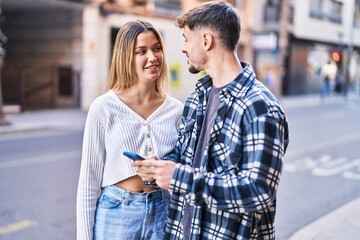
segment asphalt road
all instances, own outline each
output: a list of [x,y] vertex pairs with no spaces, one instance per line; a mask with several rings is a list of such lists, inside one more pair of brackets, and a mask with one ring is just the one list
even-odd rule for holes
[[5,141],[0,141],[0,190],[3,194],[0,194],[0,239],[5,240],[32,240],[36,239],[53,240],[75,239],[75,212],[76,186],[78,179],[80,165],[81,147],[81,132],[62,134],[60,133],[47,136],[40,134],[25,137],[15,138]]
[[[360,104],[343,102],[338,104],[291,109],[287,110],[290,129],[290,144],[284,163],[284,169],[278,193],[278,212],[276,217],[277,235],[277,240],[288,240],[295,233],[325,215],[352,201],[360,196]],[[0,137],[0,240],[23,240],[44,239],[54,240],[75,239],[75,213],[76,191],[80,164],[82,132],[78,130],[56,131],[49,130],[45,132],[30,132],[26,134],[17,134]]]
[[[351,201],[360,197],[360,103],[346,103],[308,108],[291,109],[287,111],[290,128],[290,145],[284,161],[283,174],[278,192],[278,211],[276,219],[277,231],[277,239],[282,240],[288,239],[297,231]],[[357,239],[360,235],[360,228],[358,235],[348,239]],[[327,239],[320,236],[318,239]]]

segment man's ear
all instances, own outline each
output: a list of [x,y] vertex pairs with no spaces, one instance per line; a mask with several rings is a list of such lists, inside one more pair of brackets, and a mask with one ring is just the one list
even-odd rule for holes
[[213,43],[213,37],[211,33],[209,32],[204,32],[203,35],[203,45],[205,50],[209,50],[212,47]]

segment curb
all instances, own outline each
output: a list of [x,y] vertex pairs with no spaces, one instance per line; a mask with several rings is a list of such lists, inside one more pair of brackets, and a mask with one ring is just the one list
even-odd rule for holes
[[318,219],[312,223],[306,226],[291,236],[288,240],[302,240],[306,239],[329,240],[339,240],[360,239],[360,198],[357,198],[322,217]]
[[342,104],[352,102],[359,102],[360,104],[360,95],[357,95],[353,94],[346,97],[345,96],[337,95],[332,96],[324,97],[323,98],[318,95],[300,96],[294,96],[282,98],[280,98],[280,102],[284,109],[291,109],[304,108],[320,106],[327,105]]
[[7,114],[6,119],[10,124],[8,125],[0,126],[0,136],[15,133],[21,133],[35,131],[41,131],[53,129],[84,129],[86,117],[88,113],[79,109],[55,109],[53,110],[46,110],[36,111],[22,112],[14,114]]

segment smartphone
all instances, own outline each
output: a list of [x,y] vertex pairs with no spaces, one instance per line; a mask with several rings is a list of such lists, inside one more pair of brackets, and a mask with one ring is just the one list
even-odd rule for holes
[[145,160],[145,158],[135,153],[129,152],[123,152],[123,154],[132,160]]

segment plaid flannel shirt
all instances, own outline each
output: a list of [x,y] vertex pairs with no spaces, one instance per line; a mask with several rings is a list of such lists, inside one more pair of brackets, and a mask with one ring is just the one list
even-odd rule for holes
[[258,81],[250,64],[242,62],[243,70],[236,79],[220,92],[220,103],[213,127],[210,133],[210,140],[203,155],[202,163],[200,168],[192,168],[193,157],[203,120],[207,102],[207,98],[212,86],[211,78],[207,75],[197,83],[196,91],[187,99],[182,117],[179,123],[179,136],[176,148],[165,158],[177,162],[170,186],[171,197],[164,239],[183,239],[183,231],[181,221],[185,200],[195,207],[191,227],[191,240],[202,239],[275,239],[274,220],[276,209],[276,194],[282,169],[282,160],[288,144],[288,129],[286,117],[278,101],[263,84]]

